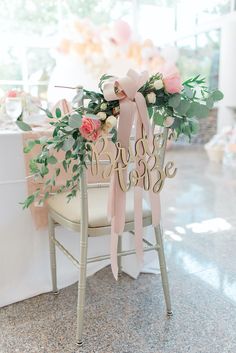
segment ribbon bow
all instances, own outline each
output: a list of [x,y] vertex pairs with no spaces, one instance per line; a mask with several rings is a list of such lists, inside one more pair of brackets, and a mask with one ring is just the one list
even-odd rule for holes
[[[139,74],[133,70],[129,70],[126,76],[122,78],[107,82],[103,88],[104,97],[108,101],[119,100],[120,104],[120,113],[118,131],[117,137],[122,147],[128,151],[131,132],[134,121],[136,130],[135,135],[136,141],[142,137],[142,131],[144,130],[150,140],[153,136],[152,129],[150,123],[145,98],[138,90],[148,81],[148,72],[146,71]],[[120,187],[117,172],[112,175],[109,193],[108,208],[108,215],[111,221],[111,261],[112,271],[116,280],[118,276],[117,255],[118,236],[123,234],[125,223],[126,193]],[[136,252],[139,260],[143,263],[142,220],[142,183],[139,182],[134,191],[134,212],[135,234],[135,242]],[[159,194],[154,194],[150,189],[150,199],[152,211],[152,222],[155,227],[159,223],[160,219],[160,209]]]

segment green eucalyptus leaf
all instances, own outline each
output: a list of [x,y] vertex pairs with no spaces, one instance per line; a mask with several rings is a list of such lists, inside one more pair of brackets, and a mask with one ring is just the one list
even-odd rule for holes
[[184,127],[183,125],[183,133],[190,138],[188,139],[191,140],[191,129],[189,124],[188,123],[185,123]]
[[26,153],[29,153],[33,148],[37,142],[33,140],[29,140],[28,142],[27,140],[27,146],[25,146],[23,150],[25,154]]
[[212,109],[214,104],[214,99],[212,97],[208,97],[206,100],[206,106],[210,109]]
[[158,112],[155,112],[153,116],[154,123],[159,126],[163,126],[164,121],[166,117]]
[[33,159],[31,159],[29,163],[29,167],[32,174],[38,173],[39,171],[39,167],[38,169],[37,162]]
[[44,195],[44,201],[48,198],[50,194],[49,194],[48,190]]
[[176,94],[170,97],[168,102],[169,106],[174,107],[172,108],[177,108],[180,103],[181,99],[181,95],[180,94]]
[[46,143],[48,140],[49,139],[45,136],[44,136],[39,139],[41,140],[39,140],[41,145],[46,144]]
[[189,121],[189,125],[191,132],[191,134],[196,134],[198,132],[199,126],[197,121],[194,120],[190,120],[192,121]]
[[68,150],[65,155],[65,159],[69,159],[71,157],[72,153],[70,150]]
[[73,173],[77,171],[79,167],[78,164],[74,164],[72,169]]
[[48,108],[47,110],[46,108],[45,113],[46,113],[48,118],[51,119],[55,118],[54,117]]
[[184,88],[184,92],[187,97],[191,99],[194,97],[194,90],[189,87],[190,86],[185,86]]
[[196,102],[191,102],[190,106],[187,112],[187,116],[190,117],[196,117],[198,116],[198,112],[200,104]]
[[45,112],[47,116],[47,117],[51,119],[52,118],[54,118],[52,114],[49,109],[45,109],[41,107],[39,107],[39,109]]
[[52,119],[53,118],[54,118],[51,112],[47,109],[45,110],[43,109],[45,112],[48,118]]
[[29,196],[28,196],[23,205],[23,209],[27,208],[33,203],[35,199],[35,195],[33,194]]
[[68,169],[66,160],[63,160],[62,164],[65,171],[67,172],[67,168]]
[[197,117],[200,118],[204,118],[208,117],[209,113],[209,108],[208,110],[207,106],[203,105],[200,105],[198,112],[198,113]]
[[154,109],[152,106],[150,106],[146,109],[148,110],[149,118],[151,119],[153,117]]
[[20,120],[17,120],[16,123],[17,126],[23,131],[32,131],[32,128],[30,127],[31,126]]
[[61,117],[61,109],[58,107],[57,106],[55,113],[56,113],[56,117],[59,118]]
[[59,127],[56,127],[53,132],[53,138],[54,138],[58,135],[59,129]]
[[174,121],[171,127],[173,130],[178,130],[181,124],[182,120],[182,118],[176,117],[174,117]]
[[46,175],[46,173],[47,175],[49,171],[48,167],[43,165],[40,171],[40,173],[42,177]]
[[98,120],[98,116],[95,116],[97,115],[90,113],[88,113],[87,112],[86,117],[88,117],[92,119]]
[[57,158],[56,157],[52,155],[53,156],[49,156],[47,159],[47,162],[50,164],[56,164],[57,162]]
[[82,116],[79,114],[78,113],[71,115],[69,118],[69,127],[70,127],[74,129],[75,128],[79,128],[81,126],[82,122]]
[[69,126],[67,126],[63,129],[67,132],[70,132],[74,130],[74,128]]
[[62,150],[66,151],[70,150],[73,146],[75,142],[74,138],[72,136],[68,136],[64,141],[64,142],[62,146]]
[[35,145],[37,142],[38,141],[33,140],[29,140],[28,142],[28,146],[32,149]]
[[111,139],[113,143],[116,143],[117,141],[117,130],[115,128],[111,128],[113,129],[109,132],[112,134],[112,138]]
[[187,115],[190,117],[203,118],[207,117],[209,114],[209,110],[207,106],[196,102],[192,102],[190,107],[188,111],[187,110]]
[[[51,179],[49,179],[45,182],[45,186],[47,186],[51,183]],[[45,187],[44,189],[46,189]]]
[[223,93],[221,91],[217,90],[216,90],[211,94],[211,98],[212,97],[214,101],[218,101],[223,99],[224,97]]
[[191,103],[189,101],[185,100],[181,100],[179,104],[175,109],[178,113],[178,114],[183,115],[185,115],[190,107]]

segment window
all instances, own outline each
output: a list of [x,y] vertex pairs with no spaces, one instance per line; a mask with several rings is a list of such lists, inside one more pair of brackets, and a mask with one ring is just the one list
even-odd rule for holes
[[143,0],[139,6],[139,12],[138,19],[139,23],[138,28],[139,36],[143,39],[147,38],[152,40],[155,45],[161,46],[165,43],[172,41],[174,35],[175,29],[175,12],[174,7],[168,6],[159,6],[153,2],[143,2]]
[[217,87],[218,73],[220,26],[220,16],[224,15],[235,9],[235,0],[200,0],[196,1],[184,0],[56,0],[0,0],[0,7],[0,19],[0,93],[13,87],[20,88],[46,99],[47,86],[49,78],[56,63],[56,49],[60,35],[65,32],[66,24],[73,20],[74,16],[81,18],[88,18],[96,25],[108,24],[119,18],[123,18],[132,26],[136,36],[142,39],[150,38],[159,47],[169,43],[176,43],[179,48],[179,66],[184,77],[200,72],[206,76],[211,87]]
[[128,21],[132,21],[131,13],[132,1],[103,0],[99,1],[95,0],[42,0],[38,1],[32,0],[0,0],[0,14],[7,14],[7,16],[0,16],[0,38],[1,42],[0,53],[0,96],[5,91],[13,88],[22,89],[34,95],[39,95],[42,99],[47,99],[47,88],[49,77],[56,63],[56,48],[58,44],[58,39],[65,30],[67,21],[73,20],[74,16],[78,16],[81,18],[89,17],[93,23],[98,24],[107,23],[120,17],[124,17]]
[[179,48],[179,62],[178,62],[181,73],[184,79],[190,76],[196,75],[200,73],[207,78],[207,84],[212,88],[218,88],[219,57],[220,30],[213,30],[211,31],[202,33],[195,36],[191,36],[183,40],[178,41],[177,44]]
[[234,1],[228,0],[201,0],[197,1],[179,0],[176,7],[177,39],[176,43],[179,49],[179,59],[178,64],[183,77],[185,78],[192,75],[196,75],[200,73],[207,78],[207,82],[210,88],[218,88],[218,81],[220,45],[220,26],[223,16],[233,10]]

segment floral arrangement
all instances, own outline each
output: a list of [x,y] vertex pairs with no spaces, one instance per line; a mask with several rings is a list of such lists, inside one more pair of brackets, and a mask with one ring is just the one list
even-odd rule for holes
[[7,105],[10,99],[11,100],[19,102],[19,108],[22,112],[22,115],[26,114],[24,113],[30,114],[37,113],[39,110],[40,102],[39,98],[35,97],[24,91],[14,90],[10,90],[5,93],[5,94],[0,100],[0,115],[5,116],[3,115],[7,115]]
[[[103,135],[110,135],[114,143],[117,139],[117,119],[119,118],[120,108],[119,100],[106,101],[103,93],[104,85],[115,78],[108,75],[102,75],[99,84],[100,92],[89,91],[84,88],[82,99],[89,100],[86,106],[81,105],[73,108],[65,101],[62,108],[56,107],[55,113],[45,110],[53,130],[52,135],[49,139],[30,140],[24,149],[25,153],[30,152],[35,145],[40,145],[40,153],[30,161],[30,172],[37,178],[44,178],[45,190],[42,198],[39,188],[24,201],[23,208],[27,207],[36,200],[43,202],[50,194],[56,184],[56,178],[60,173],[62,168],[67,172],[68,177],[64,185],[57,191],[69,190],[68,197],[69,199],[75,196],[77,191],[82,168],[87,166],[87,161],[91,160],[91,156],[88,141],[95,141]],[[177,138],[182,134],[186,135],[189,139],[197,130],[197,118],[206,117],[215,102],[223,99],[223,94],[217,90],[211,91],[206,87],[204,79],[198,76],[189,79],[182,83],[179,74],[175,71],[165,75],[158,73],[151,76],[148,80],[139,90],[145,99],[149,116],[156,125],[169,127]],[[18,126],[23,130],[28,131],[32,129],[29,125],[18,119]],[[59,161],[52,152],[64,150],[64,158]],[[114,92],[118,95],[124,95],[120,86],[116,84]],[[49,165],[55,166],[54,175],[50,176]]]

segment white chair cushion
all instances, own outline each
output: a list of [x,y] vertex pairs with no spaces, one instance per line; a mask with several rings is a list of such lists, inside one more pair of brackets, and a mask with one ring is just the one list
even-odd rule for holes
[[[98,188],[92,188],[88,189],[88,203],[89,221],[88,225],[92,228],[99,227],[103,227],[110,226],[110,223],[107,218],[107,210],[108,188],[106,187]],[[64,192],[53,196],[48,199],[48,207],[55,212],[64,218],[72,222],[76,223],[80,223],[80,207],[79,192],[76,197],[71,199],[69,203],[67,197],[68,192]],[[132,222],[134,219],[134,195],[132,191],[126,193],[126,222]],[[151,211],[149,205],[143,199],[143,218],[151,217]]]

